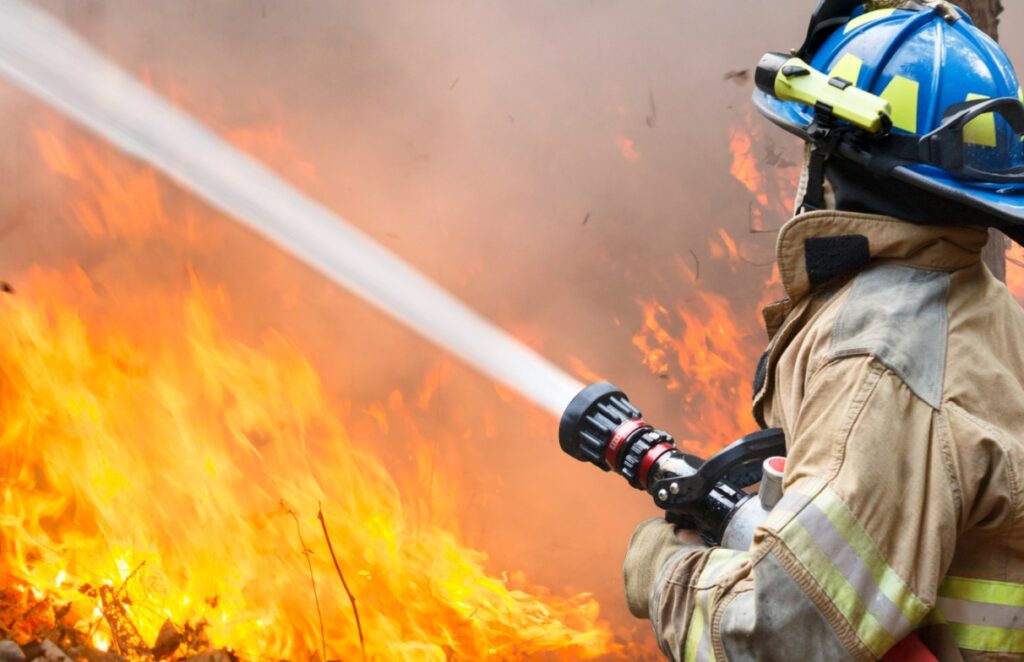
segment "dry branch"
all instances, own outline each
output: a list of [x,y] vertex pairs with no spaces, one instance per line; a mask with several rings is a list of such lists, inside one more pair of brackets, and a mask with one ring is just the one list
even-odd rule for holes
[[110,586],[100,586],[98,590],[103,616],[110,628],[116,648],[122,655],[133,656],[149,649],[127,611],[122,600],[118,598],[118,593]]
[[302,550],[306,559],[314,597],[320,630],[321,643],[323,660],[327,661],[326,648],[326,641],[323,621],[314,574],[310,557],[311,551],[306,545],[302,536],[300,523],[296,512],[289,508],[283,500],[280,502],[283,509],[294,519],[297,533]]
[[357,602],[346,581],[339,563],[336,557],[322,510],[322,504],[318,504],[319,509],[318,515],[328,547],[333,562],[339,577],[350,602],[355,617],[362,655],[364,662],[366,658],[365,642],[359,613],[357,607]]

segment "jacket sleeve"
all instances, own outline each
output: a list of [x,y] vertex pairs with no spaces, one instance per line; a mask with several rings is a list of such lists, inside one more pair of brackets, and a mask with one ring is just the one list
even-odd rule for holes
[[919,625],[933,607],[938,585],[950,562],[955,548],[958,503],[942,413],[917,398],[897,376],[871,358],[859,356],[835,360],[821,367],[807,380],[800,406],[790,425],[785,494],[746,552],[715,548],[676,555],[663,567],[651,592],[650,613],[662,650],[673,660],[877,660]]

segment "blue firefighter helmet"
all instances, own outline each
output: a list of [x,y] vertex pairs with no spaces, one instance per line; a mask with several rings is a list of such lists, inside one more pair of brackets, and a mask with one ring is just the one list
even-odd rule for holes
[[[790,55],[767,55],[758,71],[758,88],[753,95],[756,108],[773,122],[809,142],[821,159],[837,156],[855,161],[873,172],[893,178],[943,198],[975,208],[995,221],[988,224],[1011,229],[1016,235],[1024,224],[1024,95],[1010,59],[999,45],[976,27],[966,13],[948,2],[913,0],[878,9],[854,0],[822,0],[815,12],[803,48]],[[854,95],[841,93],[849,87],[849,92],[878,101],[880,120],[872,126],[857,119],[872,108]],[[848,114],[838,111],[848,98],[853,105]],[[821,78],[816,96],[812,74]]]

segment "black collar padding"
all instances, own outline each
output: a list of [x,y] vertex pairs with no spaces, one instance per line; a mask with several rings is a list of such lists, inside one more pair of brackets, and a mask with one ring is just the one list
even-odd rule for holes
[[892,178],[874,174],[858,164],[842,158],[830,158],[825,164],[826,176],[834,191],[837,210],[882,215],[922,225],[956,226],[961,227],[977,226],[998,228],[1020,244],[1024,238],[1024,227],[1010,225],[1005,221],[974,207],[924,191]]

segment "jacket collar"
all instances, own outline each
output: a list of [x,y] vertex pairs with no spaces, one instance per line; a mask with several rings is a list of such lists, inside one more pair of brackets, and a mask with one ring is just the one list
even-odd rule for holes
[[777,262],[786,300],[766,307],[763,312],[769,333],[772,337],[786,315],[819,284],[856,271],[878,261],[894,262],[933,270],[954,271],[977,263],[989,235],[984,228],[927,226],[907,223],[891,217],[830,210],[822,210],[795,216],[780,230],[777,246]]

